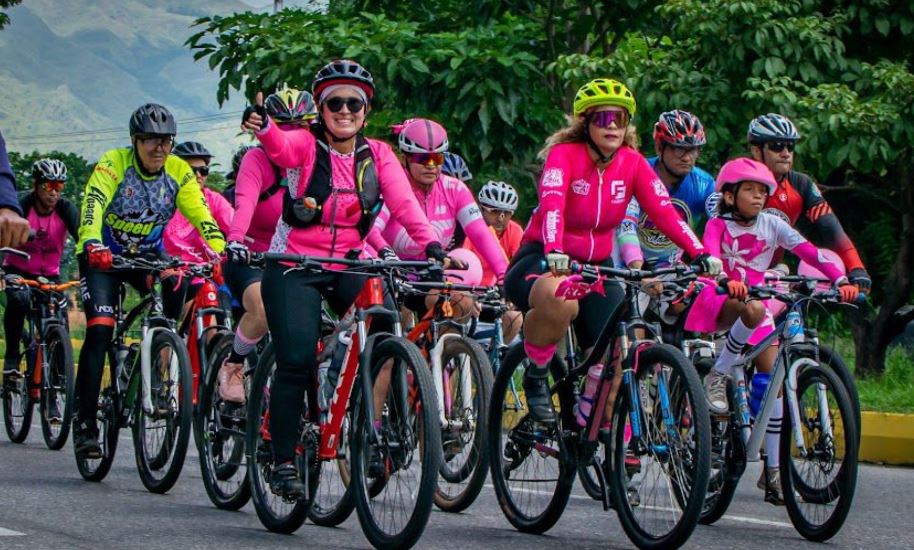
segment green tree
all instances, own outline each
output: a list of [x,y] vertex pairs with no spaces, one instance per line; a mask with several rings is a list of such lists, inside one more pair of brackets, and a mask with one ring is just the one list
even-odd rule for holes
[[[21,0],[0,0],[0,9],[7,9],[21,3]],[[4,11],[0,11],[0,29],[3,29],[10,21],[9,17]]]

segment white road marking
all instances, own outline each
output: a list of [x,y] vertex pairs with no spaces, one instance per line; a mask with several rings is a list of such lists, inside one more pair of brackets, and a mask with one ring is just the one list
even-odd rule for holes
[[9,536],[25,536],[25,533],[23,533],[16,531],[11,530],[0,527],[0,537]]

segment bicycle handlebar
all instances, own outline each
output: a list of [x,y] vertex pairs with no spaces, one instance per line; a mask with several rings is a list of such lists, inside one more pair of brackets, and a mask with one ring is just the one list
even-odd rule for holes
[[8,275],[4,277],[4,281],[11,286],[19,286],[35,288],[42,291],[49,292],[63,292],[79,284],[78,280],[63,282],[65,283],[52,283],[49,281],[43,282],[39,280],[27,279],[17,275]]
[[417,269],[433,267],[439,265],[433,260],[411,261],[400,260],[390,261],[374,259],[355,259],[336,257],[325,257],[278,253],[252,253],[250,265],[262,266],[268,261],[293,263],[301,267],[310,267],[319,268],[324,264],[342,265],[355,268],[383,270],[400,268],[411,269]]

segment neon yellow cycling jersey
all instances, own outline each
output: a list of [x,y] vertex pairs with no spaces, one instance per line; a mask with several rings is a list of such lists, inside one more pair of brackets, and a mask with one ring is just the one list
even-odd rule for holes
[[167,157],[164,168],[157,175],[145,176],[139,168],[137,159],[132,148],[121,148],[107,151],[98,162],[86,186],[80,220],[78,250],[82,251],[88,241],[97,241],[109,246],[115,254],[134,254],[160,250],[164,228],[178,209],[193,224],[214,251],[222,252],[225,243],[224,238],[212,216],[200,187],[187,163],[174,155]]

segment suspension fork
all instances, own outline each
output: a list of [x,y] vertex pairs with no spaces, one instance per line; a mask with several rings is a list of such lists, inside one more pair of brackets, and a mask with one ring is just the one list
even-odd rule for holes
[[[786,376],[785,392],[790,412],[792,425],[798,429],[793,430],[794,442],[798,450],[805,450],[805,441],[800,427],[802,423],[797,393],[799,372],[803,367],[818,365],[815,361],[809,358],[800,358],[789,365]],[[831,421],[828,417],[828,411],[827,396],[824,387],[820,382],[817,386],[817,394],[819,406],[819,416],[822,432],[829,436],[833,435]]]
[[[449,416],[455,404],[452,402],[450,388],[450,374],[444,371],[442,362],[443,348],[448,340],[461,337],[458,334],[446,333],[439,336],[438,340],[430,353],[432,376],[437,394],[439,409],[439,418],[440,424],[443,429],[455,427],[459,429],[466,428],[466,426],[458,425],[452,426]],[[460,407],[465,411],[472,411],[472,390],[471,367],[468,357],[463,357],[459,364],[461,389],[462,393]],[[460,420],[454,422],[460,425]]]

